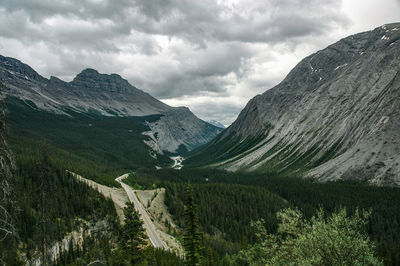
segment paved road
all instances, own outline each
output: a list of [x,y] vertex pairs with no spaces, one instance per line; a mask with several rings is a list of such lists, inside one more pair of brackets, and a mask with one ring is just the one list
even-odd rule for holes
[[167,246],[161,238],[156,229],[147,212],[137,198],[134,192],[129,186],[122,182],[122,179],[125,179],[130,174],[125,174],[115,179],[117,180],[116,181],[120,183],[123,188],[126,192],[130,201],[133,203],[136,209],[139,213],[144,223],[144,227],[152,245],[156,248],[162,248],[165,250],[169,250],[168,246]]
[[183,163],[184,158],[181,156],[173,156],[175,157],[170,157],[174,162],[173,166],[171,167],[174,169],[180,170],[183,166],[182,161]]

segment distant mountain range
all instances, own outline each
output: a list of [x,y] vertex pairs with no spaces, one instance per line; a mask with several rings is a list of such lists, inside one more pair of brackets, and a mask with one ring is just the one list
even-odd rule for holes
[[224,129],[226,128],[223,124],[215,120],[211,120],[207,121],[207,122],[217,127]]
[[322,181],[342,179],[364,180],[378,184],[391,185],[400,185],[400,23],[381,26],[371,31],[361,33],[345,38],[334,44],[303,59],[280,84],[262,94],[255,97],[249,102],[233,124],[210,143],[200,148],[186,163],[194,165],[209,165],[234,171],[238,170],[272,172],[314,177]]
[[34,107],[58,115],[69,116],[73,113],[88,114],[94,114],[107,117],[141,117],[159,115],[159,119],[147,121],[148,131],[144,132],[148,139],[146,143],[152,150],[153,157],[156,153],[162,154],[164,150],[173,153],[179,150],[190,150],[210,141],[222,130],[198,118],[186,107],[172,107],[133,86],[126,80],[116,74],[101,74],[93,69],[85,69],[70,82],[65,82],[56,77],[44,78],[29,66],[13,58],[0,56],[0,80],[5,85],[4,92],[8,98],[12,97],[23,101],[28,104],[32,103]]

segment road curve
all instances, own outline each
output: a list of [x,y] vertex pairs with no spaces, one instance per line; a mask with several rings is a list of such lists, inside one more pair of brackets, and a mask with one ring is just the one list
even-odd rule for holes
[[172,156],[174,157],[170,157],[174,162],[173,166],[171,168],[178,170],[181,170],[183,166],[182,161],[183,163],[184,158],[181,156]]
[[156,229],[147,212],[137,198],[133,190],[129,186],[122,182],[122,178],[123,179],[127,178],[129,174],[125,174],[115,179],[118,183],[119,182],[127,194],[130,201],[130,202],[134,203],[134,205],[136,209],[139,213],[144,223],[143,225],[149,238],[152,245],[156,248],[161,248],[165,250],[169,250],[168,246],[167,246],[161,238]]

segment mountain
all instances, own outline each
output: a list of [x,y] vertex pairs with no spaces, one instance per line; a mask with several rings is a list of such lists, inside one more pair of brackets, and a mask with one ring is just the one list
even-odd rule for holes
[[[108,117],[137,117],[152,116],[151,122],[146,121],[149,130],[151,134],[144,132],[148,139],[144,141],[152,148],[157,148],[151,152],[154,158],[154,152],[160,154],[164,151],[177,152],[180,146],[185,150],[190,150],[203,144],[214,138],[222,130],[199,119],[187,108],[171,107],[133,86],[126,80],[116,74],[101,74],[93,69],[85,69],[70,82],[66,82],[54,77],[47,79],[41,76],[32,68],[16,59],[0,56],[0,78],[5,87],[4,91],[8,98],[15,98],[34,105],[40,109],[54,114],[70,116],[74,114],[95,114]],[[159,120],[154,120],[154,115],[159,115]],[[179,120],[174,119],[179,116]]]
[[210,143],[200,148],[185,163],[195,165],[210,165],[234,171],[238,170],[270,172],[277,172],[314,177],[322,181],[342,179],[364,180],[383,185],[400,185],[400,23],[381,26],[371,31],[360,33],[343,39],[334,44],[303,59],[287,76],[280,84],[250,100],[233,124]]
[[207,121],[207,122],[217,127],[224,129],[226,128],[223,124],[215,120],[211,120]]

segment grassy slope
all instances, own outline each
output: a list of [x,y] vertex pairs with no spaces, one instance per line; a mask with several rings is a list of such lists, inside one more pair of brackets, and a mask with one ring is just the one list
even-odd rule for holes
[[[268,158],[268,161],[262,163],[254,172],[261,173],[278,173],[285,176],[294,176],[299,177],[304,175],[304,173],[322,164],[335,157],[341,146],[340,140],[328,149],[324,149],[322,143],[315,145],[305,152],[299,152],[297,149],[300,143],[294,144],[290,144],[279,141],[262,156],[240,169],[240,171],[245,171]],[[272,141],[274,137],[266,139],[266,136],[250,137],[242,140],[238,137],[234,136],[226,136],[224,139],[220,134],[215,140],[187,154],[187,158],[184,163],[185,167],[192,168],[199,168],[216,167],[225,168],[223,167],[242,158],[258,148]],[[221,167],[217,164],[222,162],[225,162]]]
[[187,154],[188,157],[185,161],[185,166],[194,167],[199,167],[214,164],[231,158],[238,155],[244,155],[248,150],[252,148],[260,142],[263,138],[262,136],[254,138],[248,138],[241,142],[239,137],[231,136],[222,139],[221,134],[212,141],[207,144],[196,149]]

